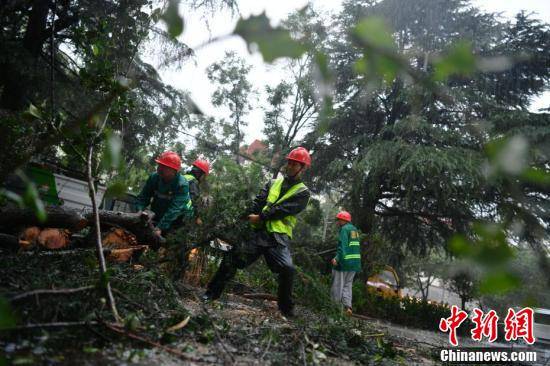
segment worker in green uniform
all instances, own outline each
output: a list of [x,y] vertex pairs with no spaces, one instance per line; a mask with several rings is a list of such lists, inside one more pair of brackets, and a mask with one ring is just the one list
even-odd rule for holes
[[355,274],[361,271],[361,250],[358,230],[351,222],[351,213],[344,211],[340,211],[336,216],[336,222],[339,227],[339,234],[337,252],[336,256],[331,261],[333,266],[332,275],[331,297],[335,302],[344,306],[345,310],[348,315],[352,315],[352,285]]
[[162,236],[182,225],[183,222],[193,216],[193,209],[189,193],[189,185],[187,181],[179,172],[181,168],[181,159],[177,153],[170,151],[166,151],[155,160],[158,164],[157,171],[150,175],[146,183],[137,198],[137,207],[140,211],[149,206],[155,214],[153,221],[155,225],[155,232],[158,236]]

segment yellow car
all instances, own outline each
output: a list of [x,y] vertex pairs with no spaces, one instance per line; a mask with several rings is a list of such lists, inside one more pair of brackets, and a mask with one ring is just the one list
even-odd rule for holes
[[368,278],[366,285],[367,285],[367,290],[373,292],[377,293],[385,297],[401,297],[401,291],[399,287],[399,279],[395,270],[391,266],[386,266],[383,270],[376,274]]

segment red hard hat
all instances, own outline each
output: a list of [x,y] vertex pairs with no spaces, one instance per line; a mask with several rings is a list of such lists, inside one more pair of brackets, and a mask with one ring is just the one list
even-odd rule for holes
[[160,164],[176,170],[178,172],[181,168],[181,159],[177,153],[170,151],[165,151],[154,161]]
[[208,161],[202,159],[198,159],[194,161],[192,165],[198,168],[202,171],[203,171],[205,175],[209,175],[210,165],[208,162]]
[[311,158],[309,152],[303,147],[298,147],[289,152],[286,158],[288,160],[296,161],[300,163],[304,164],[309,167],[311,164]]
[[351,214],[349,212],[345,211],[340,211],[336,216],[337,219],[340,219],[349,222],[351,222]]

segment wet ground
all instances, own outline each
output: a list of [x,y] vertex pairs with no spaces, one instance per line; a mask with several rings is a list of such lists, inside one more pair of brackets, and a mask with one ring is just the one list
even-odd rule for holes
[[[383,331],[396,339],[398,343],[405,347],[412,347],[430,352],[437,351],[441,349],[450,349],[448,334],[437,331],[430,331],[396,325],[382,320],[372,320],[372,324]],[[537,363],[528,363],[531,365],[550,366],[550,342],[546,341],[538,340],[532,345],[528,345],[522,342],[512,344],[508,343],[496,342],[491,343],[487,342],[477,342],[468,337],[464,337],[458,336],[458,340],[459,346],[455,348],[463,350],[467,348],[479,347],[494,348],[503,348],[511,350],[525,350],[537,352]]]
[[[171,349],[180,352],[179,356],[140,342],[116,342],[101,348],[90,347],[71,349],[71,343],[67,342],[54,350],[42,347],[40,337],[45,337],[45,333],[38,333],[25,345],[0,341],[0,347],[11,360],[17,359],[19,364],[71,365],[202,365],[206,364],[223,365],[351,365],[362,364],[385,365],[439,365],[438,353],[441,348],[449,348],[448,335],[438,331],[428,331],[405,327],[374,319],[354,319],[348,325],[352,334],[357,334],[356,339],[347,340],[347,348],[353,341],[360,345],[368,343],[366,348],[354,347],[344,349],[368,350],[368,356],[348,353],[335,343],[332,334],[322,330],[324,325],[319,323],[319,316],[305,308],[297,307],[297,319],[288,320],[279,315],[275,301],[251,300],[237,295],[229,294],[221,301],[204,304],[197,299],[201,289],[187,288],[188,296],[181,300],[193,321],[184,327],[186,332],[176,332],[173,339],[165,345]],[[538,353],[537,365],[550,365],[550,345],[537,342],[531,349]],[[477,343],[466,337],[459,337],[460,348],[475,347],[505,347],[518,349],[517,345],[497,343]],[[109,339],[116,339],[114,335],[102,330]]]

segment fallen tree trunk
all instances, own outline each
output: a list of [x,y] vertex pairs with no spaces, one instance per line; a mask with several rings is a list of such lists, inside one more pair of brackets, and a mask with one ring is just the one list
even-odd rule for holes
[[2,232],[9,233],[15,233],[23,227],[29,227],[33,226],[44,227],[65,228],[74,231],[79,231],[88,225],[87,219],[82,215],[80,211],[63,207],[55,206],[46,207],[47,217],[45,222],[40,222],[37,217],[34,211],[29,209],[24,209],[11,205],[0,208],[0,227]]
[[[139,213],[127,213],[111,211],[99,210],[99,216],[101,225],[116,227],[121,227],[131,232],[136,238],[138,243],[158,247],[159,243],[159,237],[154,232],[154,227],[152,220],[154,214],[150,214],[145,212]],[[92,222],[93,214],[89,212],[86,216],[89,222]]]
[[[35,243],[38,235],[34,235],[35,231],[50,228],[67,229],[74,233],[88,226],[93,226],[93,212],[88,212],[82,213],[76,210],[63,207],[51,206],[46,208],[47,217],[45,222],[39,222],[34,212],[28,209],[24,209],[14,206],[7,206],[0,209],[0,232],[11,234],[20,234],[22,229],[25,233],[21,239],[30,244]],[[153,213],[128,213],[100,210],[99,216],[102,229],[108,229],[112,227],[120,227],[125,229],[135,235],[138,244],[150,245],[156,249],[160,244],[160,238],[154,233],[154,226],[152,222],[154,215]],[[27,232],[30,227],[34,227],[31,231]]]

